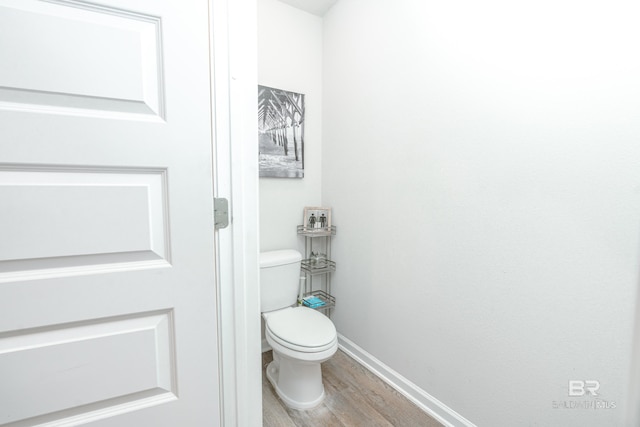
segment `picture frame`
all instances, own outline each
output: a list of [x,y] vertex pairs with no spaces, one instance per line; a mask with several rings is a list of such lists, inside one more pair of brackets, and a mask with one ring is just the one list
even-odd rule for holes
[[305,94],[261,85],[258,85],[258,134],[259,178],[304,178],[304,164]]
[[325,231],[331,228],[331,208],[323,207],[305,207],[304,210],[303,223],[303,227],[304,231]]

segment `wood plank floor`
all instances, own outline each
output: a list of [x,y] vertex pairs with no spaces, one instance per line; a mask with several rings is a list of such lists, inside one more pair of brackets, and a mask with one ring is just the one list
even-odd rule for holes
[[276,394],[266,377],[265,368],[272,359],[272,351],[263,353],[263,376],[262,380],[263,406],[263,427],[336,427],[340,426],[351,427],[361,426],[372,427],[382,426],[405,427],[443,427],[440,423],[425,413],[411,402],[343,352],[339,350],[332,358],[322,364],[323,379],[326,396],[324,402],[319,406],[309,411],[300,411],[286,408]]

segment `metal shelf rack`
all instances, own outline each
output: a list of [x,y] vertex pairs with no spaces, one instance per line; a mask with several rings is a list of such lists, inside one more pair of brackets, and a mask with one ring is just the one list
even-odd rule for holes
[[[336,226],[312,229],[302,225],[297,226],[297,234],[305,238],[305,254],[301,264],[301,270],[304,274],[306,279],[304,296],[316,296],[325,302],[326,304],[315,309],[325,311],[326,316],[330,316],[332,310],[335,306],[335,297],[331,295],[331,273],[336,272],[336,264],[331,258],[331,239],[336,233]],[[311,256],[314,250],[323,252],[326,257],[316,258]]]

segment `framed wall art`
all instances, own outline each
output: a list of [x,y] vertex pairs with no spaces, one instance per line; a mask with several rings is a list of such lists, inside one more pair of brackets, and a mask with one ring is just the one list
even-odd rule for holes
[[259,144],[259,177],[285,178],[304,178],[304,141],[305,95],[299,93],[258,85],[258,122]]

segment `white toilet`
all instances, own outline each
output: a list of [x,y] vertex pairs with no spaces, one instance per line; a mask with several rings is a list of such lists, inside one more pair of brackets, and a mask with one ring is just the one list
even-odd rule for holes
[[336,329],[331,320],[322,313],[306,307],[292,307],[297,301],[300,272],[301,253],[294,250],[280,250],[260,253],[261,309],[265,323],[265,337],[273,352],[273,361],[268,365],[266,373],[277,394],[288,407],[301,410],[313,408],[323,401],[325,394],[322,382],[321,363],[332,357],[338,349]]

